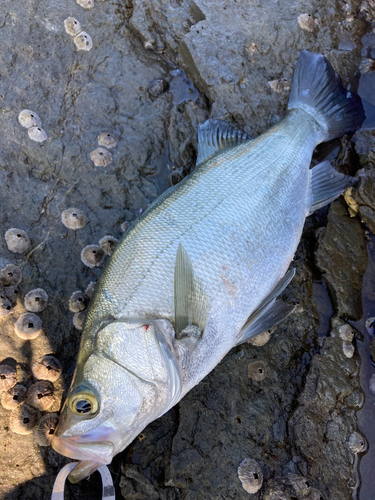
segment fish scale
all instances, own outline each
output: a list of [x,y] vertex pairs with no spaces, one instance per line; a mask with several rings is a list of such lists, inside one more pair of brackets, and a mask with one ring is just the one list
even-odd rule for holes
[[[308,188],[307,173],[315,141],[306,146],[307,140],[314,130],[312,118],[300,111],[301,117],[290,117],[283,126],[277,125],[268,134],[253,142],[225,152],[201,165],[192,175],[189,184],[185,183],[135,225],[117,248],[98,285],[98,292],[104,289],[113,301],[103,304],[101,300],[90,309],[85,330],[93,334],[92,324],[101,316],[108,314],[131,317],[164,317],[173,320],[173,276],[175,255],[180,241],[184,244],[194,265],[195,272],[208,290],[218,290],[219,267],[227,264],[242,282],[250,276],[244,270],[249,261],[260,259],[266,264],[267,254],[273,263],[273,242],[277,241],[280,230],[290,232],[290,227],[294,228],[292,237],[280,254],[280,261],[287,262],[271,281],[252,274],[251,278],[258,289],[257,296],[262,295],[265,284],[267,294],[293,258],[295,247],[295,238],[299,240],[309,201],[303,196],[299,207],[291,207],[292,191],[299,192]],[[278,203],[266,206],[263,198],[277,195]],[[281,143],[278,149],[280,159],[275,161],[275,143]],[[271,251],[262,255],[262,248],[268,245]],[[217,300],[225,304],[225,297],[218,295]],[[284,177],[284,189],[280,189],[280,181]],[[245,238],[251,235],[251,242],[245,244]],[[244,314],[237,310],[240,317],[249,312],[248,307]],[[273,143],[274,149],[270,150],[268,143]],[[279,268],[279,263],[275,262],[272,267]],[[201,200],[198,205],[190,200]],[[163,294],[159,289],[163,282]],[[260,179],[263,185],[257,188]],[[305,166],[303,171],[300,167],[301,163]]]

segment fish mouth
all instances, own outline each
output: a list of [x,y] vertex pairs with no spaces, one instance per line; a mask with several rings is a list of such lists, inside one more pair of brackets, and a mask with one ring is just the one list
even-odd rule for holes
[[98,428],[80,436],[67,437],[54,435],[52,441],[52,447],[60,454],[79,461],[79,463],[67,478],[74,484],[89,475],[101,466],[110,464],[115,453],[115,445],[109,439],[111,432],[107,426],[101,426]]

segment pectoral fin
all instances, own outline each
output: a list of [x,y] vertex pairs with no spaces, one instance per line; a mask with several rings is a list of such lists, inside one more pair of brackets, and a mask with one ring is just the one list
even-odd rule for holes
[[174,279],[174,294],[175,322],[174,326],[175,332],[175,336],[177,339],[181,338],[181,333],[187,326],[196,325],[203,331],[205,326],[206,318],[206,300],[203,291],[201,287],[195,278],[192,263],[187,253],[182,244],[180,244],[176,255]]
[[197,166],[215,153],[229,147],[238,145],[252,138],[251,137],[226,122],[219,120],[208,120],[199,126],[198,131],[198,149]]
[[251,315],[239,333],[238,340],[235,345],[238,345],[249,340],[253,337],[262,333],[268,330],[283,320],[294,310],[294,306],[289,305],[280,300],[276,300],[276,298],[286,287],[295,275],[295,269],[290,269],[286,274],[282,280],[280,280],[271,292],[262,302],[259,306]]
[[313,167],[310,171],[310,180],[312,199],[312,203],[309,214],[310,215],[316,210],[328,204],[338,197],[346,188],[355,184],[359,180],[355,177],[352,177],[342,174],[334,169],[328,161],[325,161]]

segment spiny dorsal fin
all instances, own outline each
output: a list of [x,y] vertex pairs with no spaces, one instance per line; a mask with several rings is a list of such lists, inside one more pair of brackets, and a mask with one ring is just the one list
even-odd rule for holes
[[335,170],[327,160],[310,169],[312,202],[309,214],[333,201],[335,199],[349,186],[354,185],[359,179],[345,175]]
[[195,278],[192,264],[188,254],[180,242],[177,252],[175,264],[174,285],[175,329],[175,336],[177,339],[181,338],[181,333],[187,326],[196,325],[203,331],[205,326],[206,302],[203,291],[197,282]]
[[198,132],[198,150],[197,165],[198,165],[215,153],[228,147],[235,146],[240,144],[252,138],[245,133],[237,129],[233,126],[223,121],[210,119],[204,123],[199,125]]

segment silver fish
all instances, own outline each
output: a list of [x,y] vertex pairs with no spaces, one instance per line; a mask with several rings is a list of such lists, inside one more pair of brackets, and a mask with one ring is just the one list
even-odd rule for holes
[[303,51],[297,62],[286,117],[255,140],[219,122],[210,122],[200,129],[198,166],[187,178],[157,199],[118,244],[98,283],[87,314],[75,373],[52,444],[59,453],[80,461],[70,475],[71,482],[77,482],[104,464],[109,464],[114,456],[122,450],[152,421],[166,412],[213,369],[231,348],[270,328],[289,314],[294,309],[276,298],[293,277],[293,271],[287,272],[300,239],[306,216],[334,199],[354,180],[336,172],[327,161],[309,170],[313,150],[317,144],[358,128],[365,118],[360,98],[344,90],[328,61],[322,56]]

